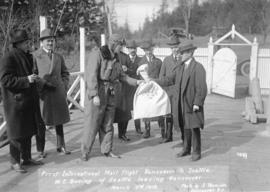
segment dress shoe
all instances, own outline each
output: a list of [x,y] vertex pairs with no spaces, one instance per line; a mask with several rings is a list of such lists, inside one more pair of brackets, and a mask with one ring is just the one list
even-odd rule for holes
[[163,143],[173,142],[172,141],[174,140],[172,138],[168,138],[164,140],[163,139]]
[[81,159],[83,161],[88,161],[89,157],[87,154],[82,154]]
[[143,133],[140,128],[136,128],[136,133],[140,134],[144,134]]
[[44,163],[40,161],[37,161],[33,159],[27,159],[29,160],[24,160],[22,164],[23,165],[34,165],[32,166],[39,165],[43,165]]
[[107,157],[116,158],[122,158],[120,156],[115,154],[112,152],[107,152],[109,153],[105,153],[103,154]]
[[42,159],[46,158],[47,154],[47,153],[43,151],[44,152],[40,152],[38,156],[38,158]]
[[149,138],[150,136],[150,131],[146,130],[143,134],[142,137],[145,138]]
[[12,169],[17,172],[22,173],[27,173],[27,171],[23,168],[22,168],[20,164],[16,163],[17,164],[13,164],[11,165],[11,169]]
[[201,155],[199,154],[192,154],[191,159],[193,161],[199,161],[197,160],[201,159]]
[[176,155],[178,157],[176,158],[183,157],[191,154],[189,153],[191,152],[186,151],[183,151],[181,152]]
[[57,152],[60,153],[65,153],[63,154],[67,155],[71,154],[71,152],[65,149],[67,148],[64,147],[60,147],[62,148],[57,148]]
[[130,141],[130,139],[124,135],[123,135],[118,138],[124,141]]

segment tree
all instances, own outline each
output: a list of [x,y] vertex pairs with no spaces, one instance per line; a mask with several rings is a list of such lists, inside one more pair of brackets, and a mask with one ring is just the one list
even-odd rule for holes
[[180,0],[178,1],[181,12],[184,18],[185,25],[185,29],[187,34],[189,33],[189,23],[191,15],[191,11],[193,4],[193,0]]

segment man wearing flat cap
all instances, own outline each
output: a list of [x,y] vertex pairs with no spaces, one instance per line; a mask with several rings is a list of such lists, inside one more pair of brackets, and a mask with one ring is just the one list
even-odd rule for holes
[[[145,54],[142,58],[139,64],[139,66],[145,64],[149,65],[148,66],[148,76],[151,78],[156,79],[159,77],[160,71],[162,65],[162,61],[153,54],[153,51],[154,45],[151,39],[148,39],[143,41],[140,47],[142,48]],[[152,119],[144,119],[145,125],[145,131],[142,136],[144,137],[142,138],[149,138],[150,136],[150,131],[151,127],[150,123]],[[158,120],[159,127],[163,130],[165,129],[164,118],[162,117],[161,116]]]
[[103,46],[98,50],[92,50],[89,55],[87,55],[85,71],[86,94],[85,101],[85,107],[84,126],[81,146],[82,160],[87,161],[96,137],[97,133],[99,133],[99,137],[101,148],[101,153],[107,157],[120,158],[120,157],[112,152],[113,140],[113,124],[115,115],[116,99],[119,82],[126,82],[134,87],[142,81],[131,78],[125,74],[119,60],[119,54],[123,44],[123,38],[117,34],[112,34],[109,39],[108,45]]
[[[173,72],[173,71],[176,66],[181,64],[181,57],[179,51],[179,47],[180,43],[179,38],[174,35],[173,36],[172,35],[167,43],[171,49],[172,53],[172,54],[164,58],[161,68],[159,76],[159,78],[170,76]],[[162,139],[164,139],[160,142],[164,143],[173,141],[173,124],[175,128],[175,129],[179,130],[180,129],[181,131],[182,140],[183,142],[183,137],[184,135],[182,126],[181,130],[179,124],[177,121],[173,121],[173,117],[177,115],[176,111],[173,110],[174,108],[172,107],[172,113],[166,117],[165,118],[165,130],[161,130]],[[175,86],[176,85],[172,85],[167,87],[163,87],[167,93],[170,99],[171,105],[171,106],[174,106]]]
[[[55,127],[56,133],[57,145],[56,150],[58,153],[69,154],[71,153],[66,149],[64,137],[63,124],[64,124],[70,121],[69,111],[68,106],[67,99],[67,95],[69,80],[69,73],[64,61],[64,59],[60,54],[56,53],[54,49],[55,39],[56,38],[51,29],[45,29],[41,31],[40,38],[41,46],[34,54],[38,68],[39,74],[42,80],[39,84],[38,90],[39,89],[41,105],[42,116],[46,126],[50,126]],[[40,156],[45,158],[46,154],[42,150],[45,147],[41,144],[41,153]],[[45,134],[39,140],[44,140]]]
[[10,147],[10,154],[11,168],[17,172],[24,173],[28,172],[21,165],[39,165],[43,164],[42,162],[33,160],[31,157],[31,137],[36,134],[39,126],[45,127],[41,117],[39,105],[39,99],[36,86],[36,82],[39,78],[36,72],[37,68],[34,63],[32,55],[28,52],[31,48],[30,40],[25,30],[16,30],[11,32],[10,37],[11,43],[13,47],[9,52],[5,54],[0,63],[0,79],[2,92],[4,112],[7,124],[7,131]]
[[180,125],[184,127],[184,147],[182,152],[176,155],[180,157],[186,156],[191,154],[191,146],[192,148],[192,152],[191,161],[198,161],[201,157],[201,140],[200,129],[203,129],[204,125],[204,103],[207,93],[206,76],[206,72],[202,64],[201,64],[194,59],[193,54],[196,47],[192,43],[188,41],[181,46],[179,50],[181,54],[182,64],[176,67],[173,74],[171,76],[163,77],[155,82],[163,86],[166,86],[175,84],[176,90],[176,102],[174,106],[178,107],[176,119]]

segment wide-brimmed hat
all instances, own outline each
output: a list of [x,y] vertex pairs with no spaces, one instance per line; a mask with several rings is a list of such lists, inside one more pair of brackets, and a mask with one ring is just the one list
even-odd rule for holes
[[110,42],[124,44],[125,42],[124,38],[119,34],[112,34],[109,38],[109,40]]
[[155,46],[155,44],[151,41],[153,40],[146,40],[142,42],[140,46],[142,49],[149,49]]
[[29,40],[28,34],[27,34],[26,30],[20,29],[19,30],[11,31],[10,36],[10,41],[12,44],[22,42],[28,40]]
[[168,42],[166,43],[170,46],[173,47],[174,46],[178,46],[180,43],[179,38],[176,36],[174,35],[170,37]]
[[129,40],[131,41],[127,41],[126,46],[126,48],[137,48],[138,47],[136,41],[134,40]]
[[194,43],[188,42],[186,43],[179,47],[181,48],[179,50],[180,52],[181,53],[188,51],[197,49],[197,47],[192,44]]
[[40,38],[38,39],[43,40],[49,38],[56,38],[56,37],[53,32],[52,30],[47,28],[47,29],[42,30],[40,34]]

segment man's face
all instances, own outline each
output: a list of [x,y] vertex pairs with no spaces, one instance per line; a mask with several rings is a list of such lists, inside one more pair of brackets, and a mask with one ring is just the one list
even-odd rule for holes
[[55,40],[54,38],[47,38],[43,40],[42,40],[41,44],[43,45],[41,46],[48,50],[51,51],[53,49],[53,45]]
[[151,47],[152,48],[144,49],[145,54],[147,57],[151,57],[153,54],[153,48]]
[[18,47],[24,51],[25,52],[32,51],[32,42],[30,40],[26,40],[26,41],[21,42],[17,44],[17,48]]
[[137,49],[135,48],[128,48],[128,51],[131,56],[136,56]]
[[181,53],[181,55],[182,61],[186,61],[190,58],[191,58],[193,54],[193,50],[188,50],[190,51],[185,51]]
[[173,55],[177,55],[178,53],[179,47],[177,46],[173,46],[172,48],[171,46],[172,53]]

